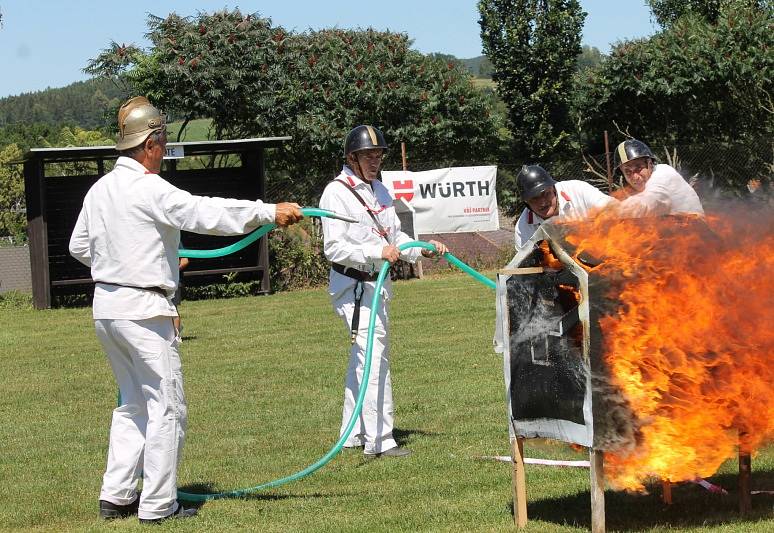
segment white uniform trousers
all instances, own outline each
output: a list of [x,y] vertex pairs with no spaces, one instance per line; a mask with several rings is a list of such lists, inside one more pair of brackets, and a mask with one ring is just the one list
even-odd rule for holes
[[144,477],[138,513],[139,518],[150,519],[166,517],[177,510],[177,468],[183,446],[187,415],[183,387],[181,365],[178,349],[179,340],[176,336],[171,316],[159,316],[150,319],[138,320],[95,320],[96,333],[106,352],[120,391],[121,405],[113,411],[106,471],[104,475],[100,498],[118,505],[126,505],[136,500],[139,477]]
[[[360,416],[344,446],[349,447],[364,446],[364,454],[374,454],[381,453],[397,446],[393,436],[393,402],[389,363],[387,301],[383,297],[382,302],[376,319],[370,373],[362,410]],[[357,338],[351,348],[349,363],[346,376],[342,424],[340,434],[342,435],[353,413],[363,376],[370,311],[375,286],[375,282],[364,282],[364,290],[361,305]],[[352,318],[355,306],[353,289],[350,288],[337,295],[333,302],[336,313],[343,319],[348,335],[351,335]]]

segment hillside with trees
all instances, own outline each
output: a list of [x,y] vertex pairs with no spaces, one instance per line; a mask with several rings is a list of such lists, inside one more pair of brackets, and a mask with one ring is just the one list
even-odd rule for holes
[[113,117],[105,117],[106,110],[115,110],[126,95],[125,91],[106,79],[93,79],[74,83],[62,88],[53,88],[0,99],[0,127],[22,124],[71,125],[92,129],[103,127],[112,122]]

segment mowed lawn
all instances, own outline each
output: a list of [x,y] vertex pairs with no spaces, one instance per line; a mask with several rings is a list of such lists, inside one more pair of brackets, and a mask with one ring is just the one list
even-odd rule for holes
[[[395,283],[395,296],[391,304],[392,364],[398,440],[415,452],[409,458],[367,460],[357,452],[346,451],[308,478],[242,499],[205,502],[197,519],[163,524],[157,530],[214,531],[512,531],[510,465],[479,457],[507,454],[509,447],[501,359],[491,350],[495,322],[494,291],[459,273]],[[256,297],[183,303],[184,342],[181,349],[190,417],[179,483],[185,490],[227,490],[254,486],[304,468],[322,456],[337,439],[348,350],[347,332],[332,310],[324,288]],[[108,523],[97,520],[97,501],[105,459],[109,423],[117,389],[94,333],[90,308],[43,310],[0,308],[0,530],[118,531],[142,529],[135,518]],[[712,480],[730,490],[728,496],[712,494],[691,483],[674,487],[672,507],[661,504],[657,486],[648,496],[607,491],[607,524],[610,531],[774,531],[774,497],[753,495],[753,513],[742,520],[737,512],[736,461],[729,461]],[[590,526],[588,470],[527,466],[530,531],[584,531]],[[769,447],[753,459],[753,489],[774,491],[774,448]],[[588,456],[558,442],[528,441],[525,452],[532,457],[584,459]]]

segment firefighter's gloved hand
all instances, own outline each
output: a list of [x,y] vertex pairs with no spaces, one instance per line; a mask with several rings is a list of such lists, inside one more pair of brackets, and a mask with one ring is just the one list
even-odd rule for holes
[[383,248],[381,256],[382,258],[390,263],[395,263],[399,258],[400,252],[398,248],[394,245],[388,245]]

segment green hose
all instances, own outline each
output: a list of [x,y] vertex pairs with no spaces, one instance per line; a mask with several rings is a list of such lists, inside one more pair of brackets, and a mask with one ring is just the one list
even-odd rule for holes
[[[216,249],[208,250],[193,250],[181,248],[178,251],[179,257],[194,258],[211,258],[220,257],[240,251],[277,227],[273,222],[260,227],[238,241],[228,246]],[[334,218],[351,222],[357,222],[357,220],[340,214],[317,208],[305,207],[301,209],[304,216],[308,217],[310,216]]]
[[[356,403],[350,419],[343,433],[331,449],[320,459],[306,468],[291,475],[271,481],[252,487],[225,492],[205,494],[189,493],[178,490],[178,498],[187,501],[199,502],[217,499],[242,497],[249,494],[280,486],[303,478],[311,474],[326,464],[340,452],[353,429],[361,413],[370,372],[373,347],[373,338],[377,313],[372,311],[378,309],[383,284],[390,267],[390,263],[384,262],[376,282],[371,308],[367,337],[367,343],[362,378]],[[465,272],[481,283],[493,289],[497,288],[496,284],[457,258],[452,253],[446,252],[443,257],[449,262]],[[437,251],[432,244],[422,241],[412,241],[398,246],[400,251],[416,247],[432,251]]]

